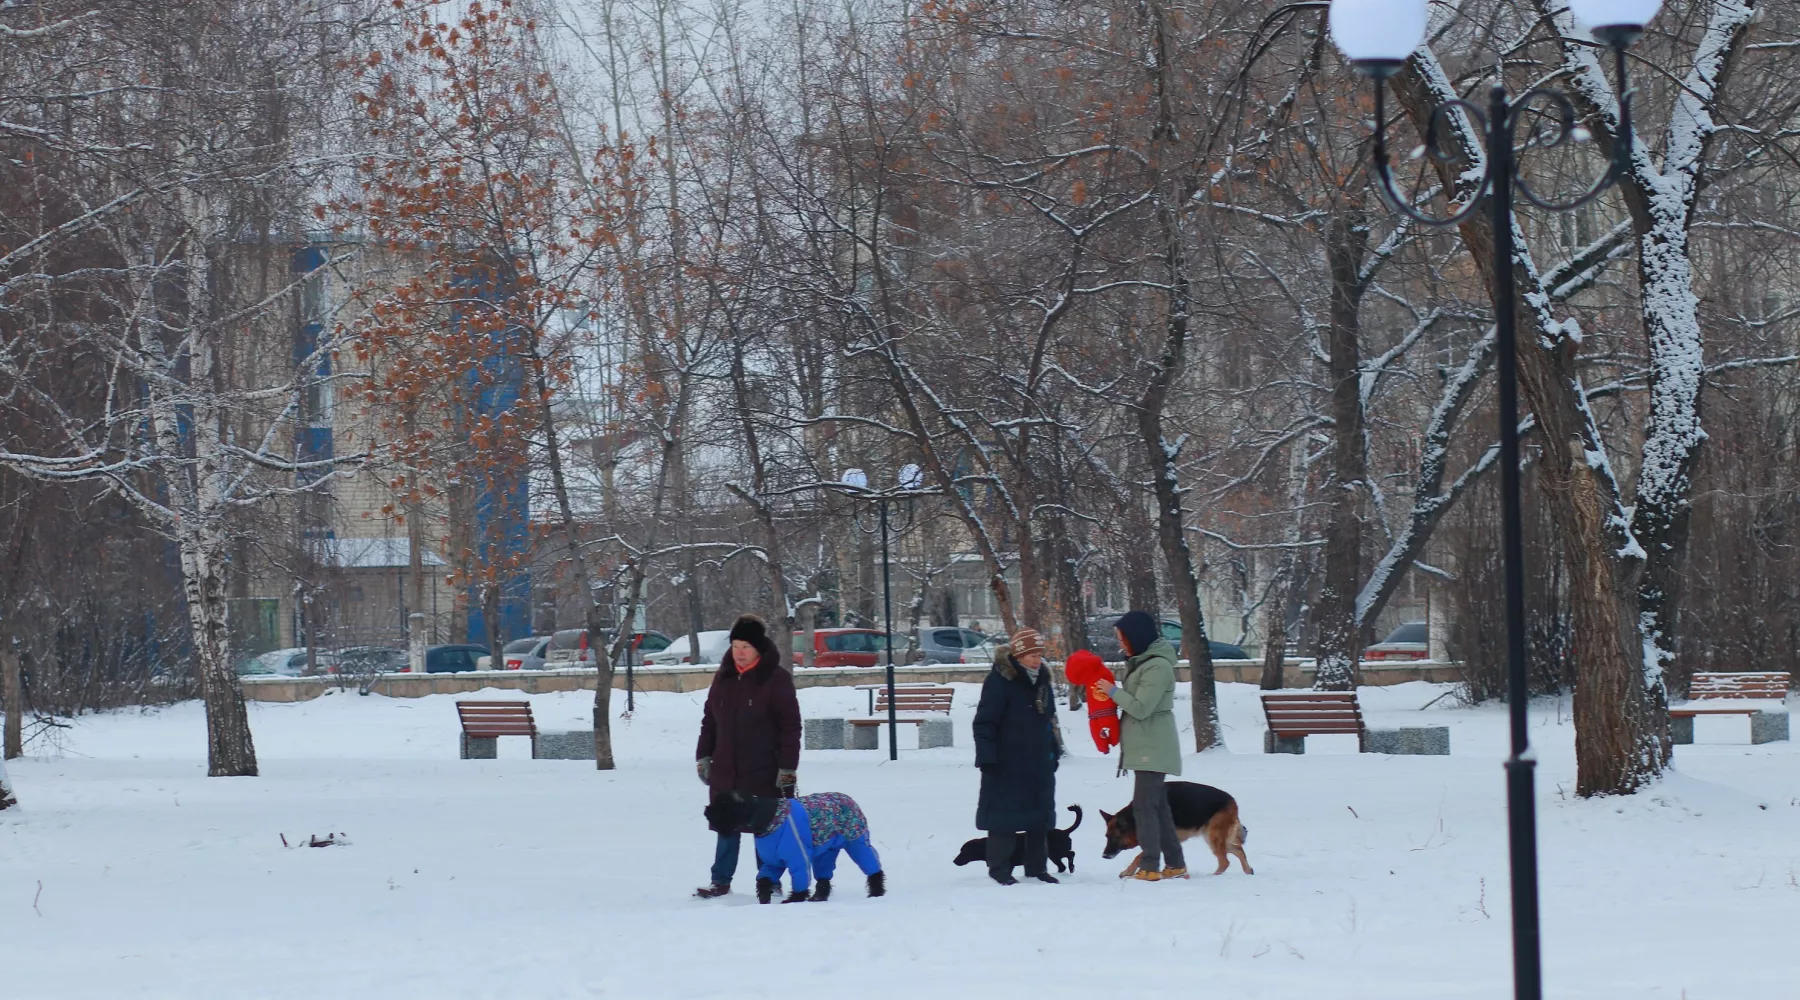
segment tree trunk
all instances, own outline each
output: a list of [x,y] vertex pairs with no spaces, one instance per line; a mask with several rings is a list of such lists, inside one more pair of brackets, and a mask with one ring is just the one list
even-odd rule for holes
[[[1555,318],[1522,234],[1514,222],[1516,253],[1511,261],[1494,260],[1494,233],[1486,214],[1477,212],[1459,226],[1461,237],[1491,287],[1495,267],[1513,267],[1519,301],[1509,304],[1523,320],[1517,355],[1520,391],[1536,419],[1544,455],[1537,468],[1559,536],[1570,581],[1569,594],[1577,668],[1575,711],[1578,795],[1630,794],[1658,775],[1670,756],[1667,715],[1656,712],[1646,685],[1643,644],[1636,612],[1636,589],[1645,554],[1631,532],[1618,487],[1576,367],[1577,342]],[[1438,101],[1456,94],[1434,57],[1421,51],[1392,83],[1415,127],[1424,130]],[[1479,135],[1464,123],[1443,130],[1452,156],[1434,161],[1446,190],[1461,192],[1464,173],[1484,160]]]
[[1017,479],[1014,500],[1014,521],[1017,538],[1021,616],[1018,625],[1035,629],[1042,635],[1050,631],[1046,610],[1046,579],[1041,539],[1036,532],[1032,514],[1036,504],[1036,489],[1030,466],[1032,438],[1029,427],[1021,427],[1016,455]]
[[0,811],[17,805],[17,801],[8,777],[5,765],[4,758],[0,758]]
[[1172,211],[1164,210],[1165,263],[1170,284],[1165,346],[1139,404],[1137,413],[1139,436],[1150,466],[1157,507],[1157,533],[1182,623],[1183,649],[1189,664],[1195,749],[1201,752],[1221,743],[1212,660],[1199,601],[1197,577],[1184,531],[1182,497],[1177,468],[1178,448],[1165,439],[1162,418],[1170,390],[1184,369],[1185,343],[1189,333],[1190,289]]
[[[1670,107],[1659,172],[1642,135],[1634,142],[1629,169],[1620,176],[1618,189],[1632,216],[1638,251],[1641,312],[1650,360],[1649,397],[1630,532],[1643,549],[1645,563],[1637,589],[1638,630],[1644,641],[1644,680],[1658,769],[1669,762],[1665,668],[1673,660],[1682,573],[1687,554],[1693,475],[1706,437],[1701,425],[1703,334],[1693,282],[1689,231],[1698,194],[1707,180],[1708,154],[1720,126],[1714,115],[1749,27],[1763,12],[1752,2],[1707,5],[1705,28]],[[1609,157],[1621,133],[1620,108],[1600,62],[1569,15],[1542,0],[1536,6],[1561,35],[1564,63],[1576,109]]]
[[752,474],[752,483],[748,492],[732,483],[727,486],[749,505],[763,530],[765,563],[768,570],[773,614],[768,620],[774,631],[784,637],[793,633],[794,615],[788,593],[778,529],[767,499],[767,475],[758,433],[756,428],[744,357],[742,341],[734,341],[732,377],[737,414],[744,440]]
[[1265,610],[1263,665],[1259,680],[1260,690],[1279,690],[1283,685],[1284,666],[1288,645],[1287,617],[1292,597],[1295,557],[1291,551],[1282,555],[1270,587],[1270,594]]
[[[1049,520],[1050,549],[1054,560],[1055,609],[1060,623],[1053,652],[1064,662],[1075,651],[1089,648],[1085,602],[1077,568],[1078,553],[1068,531],[1065,517],[1059,513]],[[1085,701],[1085,693],[1078,685],[1070,685],[1069,702],[1071,709],[1079,709]]]
[[[596,693],[592,714],[596,770],[612,770],[616,767],[610,733],[610,703],[614,673],[614,650],[619,648],[617,641],[610,647],[605,641],[604,633],[595,619],[591,616],[588,625],[588,648],[593,651],[597,670]],[[627,643],[632,629],[628,621],[619,624],[618,635],[627,637]]]
[[1327,516],[1324,577],[1317,610],[1318,627],[1316,689],[1348,692],[1356,687],[1362,635],[1356,615],[1363,529],[1362,495],[1367,491],[1366,446],[1361,386],[1362,372],[1359,341],[1360,273],[1367,245],[1368,224],[1359,212],[1347,211],[1335,215],[1327,225],[1326,246],[1331,284],[1328,356],[1332,414],[1334,423],[1333,474],[1325,489]]
[[811,668],[815,663],[816,622],[819,601],[811,595],[800,604],[798,611],[799,627],[802,637],[801,665]]
[[179,548],[190,624],[207,723],[209,776],[256,776],[258,769],[243,696],[230,660],[223,556],[225,547],[220,532],[213,526],[184,525],[180,531]]
[[19,656],[16,652],[0,650],[0,709],[5,712],[3,745],[0,749],[0,759],[14,759],[22,756],[22,737],[23,703]]
[[[689,548],[684,552],[682,561],[690,654],[691,663],[700,664],[701,656],[698,636],[705,628],[703,596],[700,585],[697,549]],[[692,542],[691,534],[687,540]]]
[[[483,592],[484,642],[491,654],[496,654],[502,648],[500,631],[500,625],[503,591],[502,578],[497,575],[498,568],[494,562],[488,562],[487,572],[497,574],[486,582]],[[490,546],[490,552],[499,547]]]
[[[1132,558],[1127,561],[1127,590],[1128,610],[1142,610],[1156,617],[1161,616],[1161,602],[1154,564],[1145,559]],[[1144,498],[1134,490],[1130,490],[1123,517],[1127,532],[1126,544],[1129,548],[1146,545],[1154,533],[1145,509]],[[1147,478],[1158,465],[1146,464],[1136,470],[1138,480]]]

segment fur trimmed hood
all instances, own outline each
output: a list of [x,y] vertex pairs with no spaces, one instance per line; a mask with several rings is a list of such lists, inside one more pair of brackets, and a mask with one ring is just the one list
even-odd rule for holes
[[1010,644],[999,644],[995,649],[993,656],[993,670],[1009,681],[1018,678],[1019,666],[1012,656]]

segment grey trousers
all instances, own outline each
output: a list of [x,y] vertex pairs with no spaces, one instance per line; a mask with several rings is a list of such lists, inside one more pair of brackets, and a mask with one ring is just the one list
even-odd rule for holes
[[1142,856],[1141,868],[1156,871],[1163,869],[1165,860],[1168,867],[1185,868],[1185,858],[1173,821],[1164,783],[1167,775],[1159,772],[1140,770],[1134,772],[1135,780],[1133,804],[1138,838]]

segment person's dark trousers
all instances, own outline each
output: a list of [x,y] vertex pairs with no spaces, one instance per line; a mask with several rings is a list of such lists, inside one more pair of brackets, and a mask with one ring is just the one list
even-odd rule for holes
[[987,839],[987,863],[991,874],[1010,874],[1013,866],[1012,857],[1018,838],[1024,837],[1024,875],[1030,877],[1047,873],[1047,830],[1039,829],[1022,833],[1006,832],[990,832]]
[[711,880],[714,885],[730,885],[738,866],[742,833],[719,833],[711,872]]
[[1134,773],[1135,779],[1133,803],[1139,844],[1142,852],[1141,869],[1161,872],[1165,860],[1168,867],[1185,868],[1185,858],[1173,821],[1165,786],[1166,774],[1138,769]]

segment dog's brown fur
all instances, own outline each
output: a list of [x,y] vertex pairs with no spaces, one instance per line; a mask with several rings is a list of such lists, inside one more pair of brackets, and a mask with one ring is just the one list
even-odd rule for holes
[[[1229,858],[1235,856],[1246,874],[1254,874],[1243,848],[1248,829],[1240,822],[1238,804],[1229,794],[1207,785],[1176,781],[1166,786],[1178,838],[1182,843],[1201,835],[1217,860],[1216,876],[1229,868]],[[1123,851],[1139,846],[1133,806],[1128,804],[1116,814],[1099,812],[1106,824],[1106,847],[1102,857],[1110,859]],[[1140,853],[1121,874],[1121,878],[1133,876],[1143,859]]]

